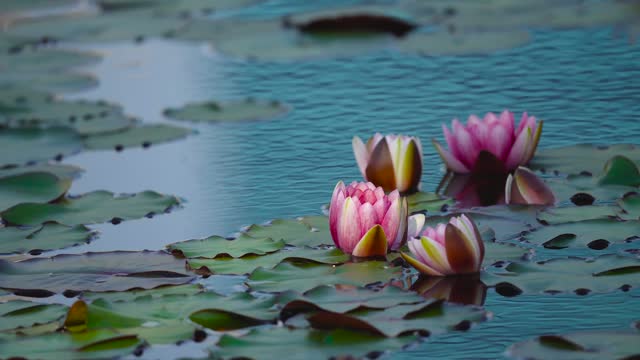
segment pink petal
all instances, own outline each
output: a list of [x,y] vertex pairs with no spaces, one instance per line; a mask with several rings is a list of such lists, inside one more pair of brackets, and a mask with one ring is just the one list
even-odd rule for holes
[[334,189],[330,205],[329,214],[329,223],[331,235],[333,239],[336,246],[338,246],[337,225],[339,216],[340,216],[345,198],[345,187],[343,182],[339,181]]
[[339,218],[338,219],[338,224],[337,228],[338,230],[339,248],[345,252],[351,253],[353,249],[361,238],[360,221],[358,211],[358,207],[354,202],[354,198],[346,198],[344,202],[343,208]]
[[527,204],[534,205],[553,205],[556,200],[552,191],[543,180],[538,177],[530,170],[524,167],[519,167],[513,175],[515,185]]
[[456,146],[460,154],[459,159],[462,159],[462,162],[469,167],[473,166],[480,150],[479,145],[475,139],[459,121],[455,120],[453,122],[453,128],[455,139]]
[[513,146],[512,147],[505,163],[506,168],[510,171],[516,168],[520,165],[524,164],[526,160],[526,155],[529,144],[533,141],[533,134],[526,127],[518,136]]
[[[398,237],[400,229],[402,212],[401,201],[400,199],[395,199],[391,204],[388,209],[381,223],[387,237],[388,241],[395,241]],[[405,227],[402,231],[406,231],[406,222]],[[389,244],[390,249],[393,244]]]
[[502,126],[496,125],[491,128],[491,133],[489,137],[486,148],[490,152],[503,162],[505,161],[508,154],[509,148],[511,147],[512,135],[507,129]]
[[505,128],[506,132],[512,137],[514,136],[515,121],[514,114],[508,110],[504,110],[501,114],[499,120],[500,125],[504,128]]
[[419,237],[421,231],[424,226],[425,221],[427,217],[423,214],[417,214],[410,216],[408,219],[408,236],[411,238]]
[[455,138],[451,132],[449,130],[445,124],[442,124],[442,127],[443,131],[449,150],[454,157],[459,158],[460,158],[460,154],[458,150]]
[[366,169],[369,159],[369,153],[366,146],[358,136],[354,136],[352,142],[353,151],[359,168],[363,177],[366,179]]
[[379,223],[377,215],[372,205],[368,203],[364,203],[366,204],[361,205],[358,210],[360,221],[360,232],[359,239],[366,233],[374,226]]
[[443,149],[439,143],[435,140],[433,140],[433,143],[440,156],[448,169],[457,173],[468,173],[470,172],[469,168],[460,161],[453,156],[449,151]]

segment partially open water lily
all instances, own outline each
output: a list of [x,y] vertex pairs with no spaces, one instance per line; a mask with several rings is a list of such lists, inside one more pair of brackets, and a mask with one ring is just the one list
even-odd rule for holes
[[526,165],[534,155],[542,132],[543,120],[537,121],[535,117],[523,113],[519,126],[515,127],[514,114],[506,110],[498,116],[492,113],[487,113],[483,120],[472,114],[464,126],[457,118],[452,121],[452,131],[443,123],[443,130],[449,149],[444,149],[439,142],[433,140],[434,145],[448,169],[457,173],[470,173],[486,171],[478,165],[479,154],[484,150],[492,155],[503,164],[506,171],[512,171],[521,165]]
[[422,172],[422,147],[419,138],[399,135],[391,135],[383,136],[378,132],[365,143],[359,137],[355,136],[352,142],[355,157],[364,179],[382,187],[386,191],[397,190],[402,193],[417,192]]
[[413,256],[401,253],[402,257],[411,265],[423,274],[434,276],[442,276],[460,274],[477,273],[481,266],[484,255],[484,245],[477,227],[474,222],[465,215],[452,217],[447,224],[440,223],[435,227],[426,227],[421,236],[409,239],[408,246]]
[[513,174],[508,176],[505,187],[505,203],[510,204],[535,205],[553,205],[556,201],[554,194],[550,188],[532,171],[524,167],[519,167]]
[[346,187],[341,180],[335,187],[331,201],[329,215],[330,232],[336,246],[346,253],[359,257],[385,256],[389,249],[394,250],[403,245],[407,236],[407,217],[408,207],[406,198],[400,196],[399,192],[396,190],[386,195],[382,187],[377,187],[369,182],[353,182]]

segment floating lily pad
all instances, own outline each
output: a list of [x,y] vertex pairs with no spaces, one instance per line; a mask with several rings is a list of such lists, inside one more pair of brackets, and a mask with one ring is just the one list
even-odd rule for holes
[[279,251],[261,256],[255,255],[246,255],[239,258],[225,257],[218,257],[214,259],[188,259],[187,263],[190,269],[194,270],[199,274],[207,275],[212,274],[248,274],[260,267],[267,269],[271,269],[284,260],[289,259],[297,259],[332,265],[337,265],[348,261],[350,257],[338,249],[326,250],[322,250],[307,248],[296,248],[292,249],[283,249]]
[[360,308],[383,309],[402,304],[410,304],[419,303],[425,301],[422,297],[413,292],[408,292],[393,286],[386,286],[382,290],[374,291],[369,289],[358,287],[337,287],[321,285],[304,293],[304,296],[298,298],[286,304],[282,312],[291,315],[300,312],[307,312],[320,310],[339,313],[343,313],[355,310]]
[[68,5],[74,2],[74,0],[32,0],[28,1],[18,0],[4,0],[2,6],[2,13],[10,13],[31,11],[44,9],[53,7],[60,6]]
[[276,240],[269,238],[255,238],[245,235],[232,240],[227,239],[219,236],[213,236],[203,239],[190,240],[167,245],[167,249],[175,255],[180,257],[199,258],[215,258],[221,256],[230,256],[235,258],[242,257],[249,254],[258,255],[262,255],[277,251],[285,246],[284,240]]
[[539,149],[529,165],[533,169],[541,170],[551,172],[555,171],[566,174],[579,174],[584,172],[595,175],[600,174],[603,170],[605,164],[608,160],[617,155],[622,155],[637,163],[640,163],[640,150],[636,145],[628,144],[617,144],[608,146],[602,145],[581,144],[549,149]]
[[438,213],[446,210],[447,207],[452,205],[455,203],[452,199],[438,195],[439,194],[424,192],[418,192],[407,197],[409,208],[410,213],[424,212],[425,211],[428,213]]
[[166,253],[158,252],[142,251],[144,252],[124,252],[90,253],[79,255],[60,255],[50,258],[35,259],[12,263],[0,260],[0,265],[3,275],[0,279],[0,288],[15,290],[29,290],[36,289],[40,291],[59,293],[66,291],[123,291],[135,288],[149,289],[164,285],[176,285],[190,282],[194,278],[185,272],[183,262]]
[[107,191],[95,191],[78,197],[66,198],[53,204],[22,203],[4,211],[0,215],[7,222],[14,225],[38,225],[50,221],[55,221],[59,223],[68,225],[102,223],[108,221],[116,224],[124,220],[141,218],[150,213],[162,213],[179,204],[179,199],[174,196],[160,194],[152,191],[146,191],[132,195],[116,196],[112,193]]
[[88,228],[82,225],[78,225],[72,227],[50,222],[36,228],[25,229],[13,227],[0,228],[0,254],[17,253],[28,253],[32,255],[38,255],[45,251],[50,250],[63,248],[89,242],[95,237],[95,233]]
[[134,10],[144,8],[151,8],[155,13],[164,15],[177,14],[184,15],[182,14],[197,15],[199,13],[206,15],[217,11],[243,7],[258,3],[260,0],[99,0],[98,4],[106,12],[115,11]]
[[0,209],[3,210],[21,203],[25,202],[46,203],[58,199],[66,193],[72,184],[69,180],[59,178],[53,174],[41,172],[34,172],[4,177],[0,177]]
[[19,167],[0,169],[0,178],[38,172],[50,173],[61,179],[70,181],[79,177],[84,170],[76,166],[71,165],[53,164],[34,164],[34,165]]
[[493,53],[497,51],[510,49],[527,44],[531,40],[528,31],[517,30],[506,32],[481,32],[451,33],[443,31],[427,33],[417,33],[407,37],[398,43],[399,50],[403,52],[432,56],[441,55],[477,55]]
[[95,293],[91,292],[84,292],[81,296],[82,299],[89,302],[100,299],[110,302],[129,302],[141,298],[160,298],[167,295],[178,295],[191,296],[203,292],[204,288],[198,284],[185,284],[187,285],[167,286],[163,286],[151,289],[132,289],[125,292],[99,292]]
[[541,359],[564,359],[568,360],[611,359],[633,359],[639,355],[638,343],[640,339],[640,332],[628,330],[610,331],[597,331],[581,332],[559,335],[544,335],[512,345],[507,351],[507,355],[514,358]]
[[310,217],[306,220],[282,219],[273,220],[267,225],[251,225],[246,229],[245,234],[251,237],[258,238],[263,238],[282,239],[286,244],[297,246],[313,246],[334,244],[328,226],[328,217]]
[[402,277],[402,269],[380,261],[371,261],[359,263],[348,263],[338,266],[332,266],[306,261],[287,261],[279,264],[271,270],[259,268],[254,271],[248,279],[247,285],[253,290],[257,291],[276,292],[288,290],[303,292],[320,285],[338,284],[360,286],[375,283],[384,283],[394,278]]
[[559,224],[550,226],[545,226],[529,232],[523,236],[523,240],[532,244],[542,245],[551,249],[578,248],[584,248],[588,247],[595,250],[602,250],[610,246],[610,244],[622,243],[626,240],[636,239],[640,233],[640,222],[636,221],[622,221],[611,219],[600,219],[585,221]]
[[534,254],[533,250],[520,247],[516,245],[508,243],[502,243],[490,241],[484,241],[485,255],[483,261],[483,266],[489,266],[499,262],[522,260],[527,260],[532,257]]
[[6,358],[27,358],[48,360],[65,359],[101,359],[117,357],[133,353],[139,347],[144,344],[134,335],[123,336],[112,330],[100,330],[77,334],[62,333],[64,332],[46,334],[37,336],[23,336],[17,335],[0,337],[0,346]]
[[152,12],[141,10],[107,14],[96,16],[92,15],[74,16],[52,16],[19,23],[9,29],[8,35],[27,40],[51,39],[81,42],[105,42],[129,40],[140,40],[151,37],[160,37],[174,33],[186,24],[184,19],[153,16]]
[[[290,329],[286,327],[265,327],[252,330],[243,336],[223,335],[217,343],[218,347],[213,354],[227,358],[257,358],[269,360],[276,360],[290,357],[294,354],[310,360],[325,360],[329,358],[339,358],[343,356],[352,356],[359,358],[371,353],[375,354],[385,350],[397,350],[419,339],[415,336],[408,336],[396,338],[387,338],[365,333],[343,329],[329,331],[298,329]],[[283,339],[286,339],[286,346],[283,346]]]
[[0,75],[0,87],[11,86],[29,86],[35,89],[46,91],[59,92],[76,92],[90,89],[98,86],[98,81],[93,75],[82,73],[68,71],[70,72],[53,72],[44,74],[32,73],[10,73]]
[[[626,196],[618,201],[618,205],[622,208],[623,212],[620,213],[619,216],[624,219],[633,220],[640,220],[640,194],[636,193],[633,193]],[[638,235],[640,236],[640,232]]]
[[33,72],[44,73],[54,71],[63,71],[82,66],[91,65],[97,63],[101,58],[100,54],[94,53],[52,48],[36,48],[22,51],[14,54],[0,55],[0,68],[9,69],[14,72]]
[[482,309],[478,307],[447,304],[440,300],[431,302],[406,305],[399,305],[382,310],[361,308],[345,314],[322,311],[313,314],[308,320],[312,327],[319,329],[345,329],[364,332],[389,337],[394,337],[417,331],[429,334],[435,334],[455,330],[468,330],[472,323],[484,321],[486,314]]
[[597,182],[602,185],[613,185],[634,186],[632,187],[640,186],[640,171],[635,162],[625,156],[617,155],[608,160],[604,167],[603,173]]
[[166,109],[163,113],[167,116],[177,120],[182,120],[198,122],[239,122],[250,121],[269,120],[283,115],[288,111],[288,107],[276,101],[267,102],[250,99],[239,100],[226,102],[219,102],[213,101],[189,104],[177,109]]
[[[607,202],[615,200],[627,193],[636,189],[635,187],[612,184],[599,184],[596,178],[590,175],[570,175],[565,178],[557,178],[544,180],[552,190],[557,199],[561,202],[566,202],[570,201],[578,205],[589,205],[594,202]],[[593,202],[580,200],[580,197],[592,197]]]
[[31,162],[38,162],[60,157],[75,153],[82,149],[82,144],[80,138],[72,129],[58,128],[46,129],[48,130],[24,129],[0,129],[0,143],[2,143],[3,150],[0,154],[0,166],[13,165],[22,165]]
[[54,304],[39,304],[27,301],[13,301],[5,303],[0,303],[0,331],[5,331],[18,328],[30,327],[36,324],[42,324],[62,319],[66,312],[66,306]]
[[126,130],[112,133],[88,136],[84,141],[85,146],[89,149],[96,150],[103,150],[112,149],[121,150],[125,148],[136,147],[140,146],[145,148],[155,144],[172,141],[185,137],[194,131],[184,128],[160,124],[158,125],[150,125],[127,128]]
[[617,213],[621,210],[617,206],[599,205],[593,205],[589,206],[572,207],[556,208],[549,208],[542,210],[538,213],[538,220],[544,224],[557,224],[571,222],[578,222],[587,220],[608,219],[617,217]]
[[506,266],[492,267],[486,268],[482,276],[482,281],[489,286],[495,286],[501,283],[508,283],[527,293],[533,293],[546,292],[550,293],[575,291],[576,293],[583,294],[591,292],[602,293],[614,291],[624,285],[633,287],[639,285],[640,261],[633,258],[614,255],[604,255],[594,259],[568,258],[561,258],[540,262],[512,262]]

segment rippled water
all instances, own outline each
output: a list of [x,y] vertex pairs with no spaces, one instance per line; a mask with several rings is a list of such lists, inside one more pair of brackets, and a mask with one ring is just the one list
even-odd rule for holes
[[[172,242],[214,234],[229,235],[243,226],[272,219],[320,213],[320,206],[328,202],[336,181],[360,178],[351,150],[352,135],[367,137],[376,131],[418,135],[426,148],[422,189],[432,191],[442,176],[441,163],[428,139],[442,137],[440,124],[469,114],[510,109],[517,112],[526,111],[546,121],[541,147],[587,142],[606,143],[640,141],[640,60],[640,47],[609,28],[534,32],[531,44],[488,56],[458,57],[420,57],[384,51],[348,59],[282,63],[245,62],[225,58],[203,45],[163,41],[90,47],[106,56],[102,63],[85,69],[100,78],[98,89],[69,98],[102,99],[121,103],[127,112],[148,122],[164,122],[162,110],[191,101],[244,97],[276,99],[289,104],[293,110],[282,118],[260,123],[186,125],[196,128],[200,133],[178,142],[131,150],[82,153],[65,161],[86,168],[86,173],[74,183],[71,192],[77,194],[101,188],[123,193],[149,189],[179,195],[186,200],[183,208],[155,218],[96,226],[102,236],[91,244],[58,252],[158,249]],[[437,338],[403,353],[394,354],[391,358],[499,358],[508,344],[543,332],[627,327],[640,305],[638,294],[618,293],[609,295],[524,297],[505,299],[490,292],[486,307],[495,313],[494,319],[466,333],[456,333]],[[295,1],[273,1],[263,11],[284,12],[295,6]]]

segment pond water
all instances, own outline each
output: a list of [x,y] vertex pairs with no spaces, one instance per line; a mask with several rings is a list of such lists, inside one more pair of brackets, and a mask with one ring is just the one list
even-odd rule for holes
[[[161,115],[164,109],[202,100],[248,97],[280,100],[292,108],[287,115],[269,122],[188,125],[199,132],[181,141],[122,151],[85,152],[65,159],[64,163],[78,165],[87,171],[73,183],[70,193],[77,194],[99,189],[130,193],[149,189],[179,196],[186,201],[180,209],[153,218],[93,226],[101,236],[90,244],[57,251],[50,254],[95,251],[161,249],[169,243],[216,234],[227,236],[250,224],[321,213],[321,206],[328,203],[336,181],[360,179],[351,148],[352,135],[367,137],[375,132],[408,134],[421,137],[425,151],[422,190],[433,191],[443,175],[442,163],[428,140],[442,138],[441,123],[449,123],[454,116],[465,120],[468,115],[508,109],[518,113],[526,111],[546,121],[540,148],[579,143],[637,143],[640,138],[640,46],[610,27],[559,31],[533,31],[530,44],[484,56],[450,56],[428,57],[383,51],[342,59],[274,63],[229,59],[204,44],[152,39],[141,44],[128,43],[73,46],[97,51],[105,57],[100,63],[83,69],[97,76],[100,86],[87,92],[67,94],[66,98],[101,99],[121,104],[127,113],[149,122],[175,123]],[[523,296],[509,300],[489,291],[486,306],[495,317],[466,333],[450,333],[388,357],[395,359],[430,358],[499,359],[509,344],[540,333],[628,327],[640,307],[639,292],[600,295]],[[293,0],[280,0],[250,10],[256,15],[285,13],[304,6]]]

